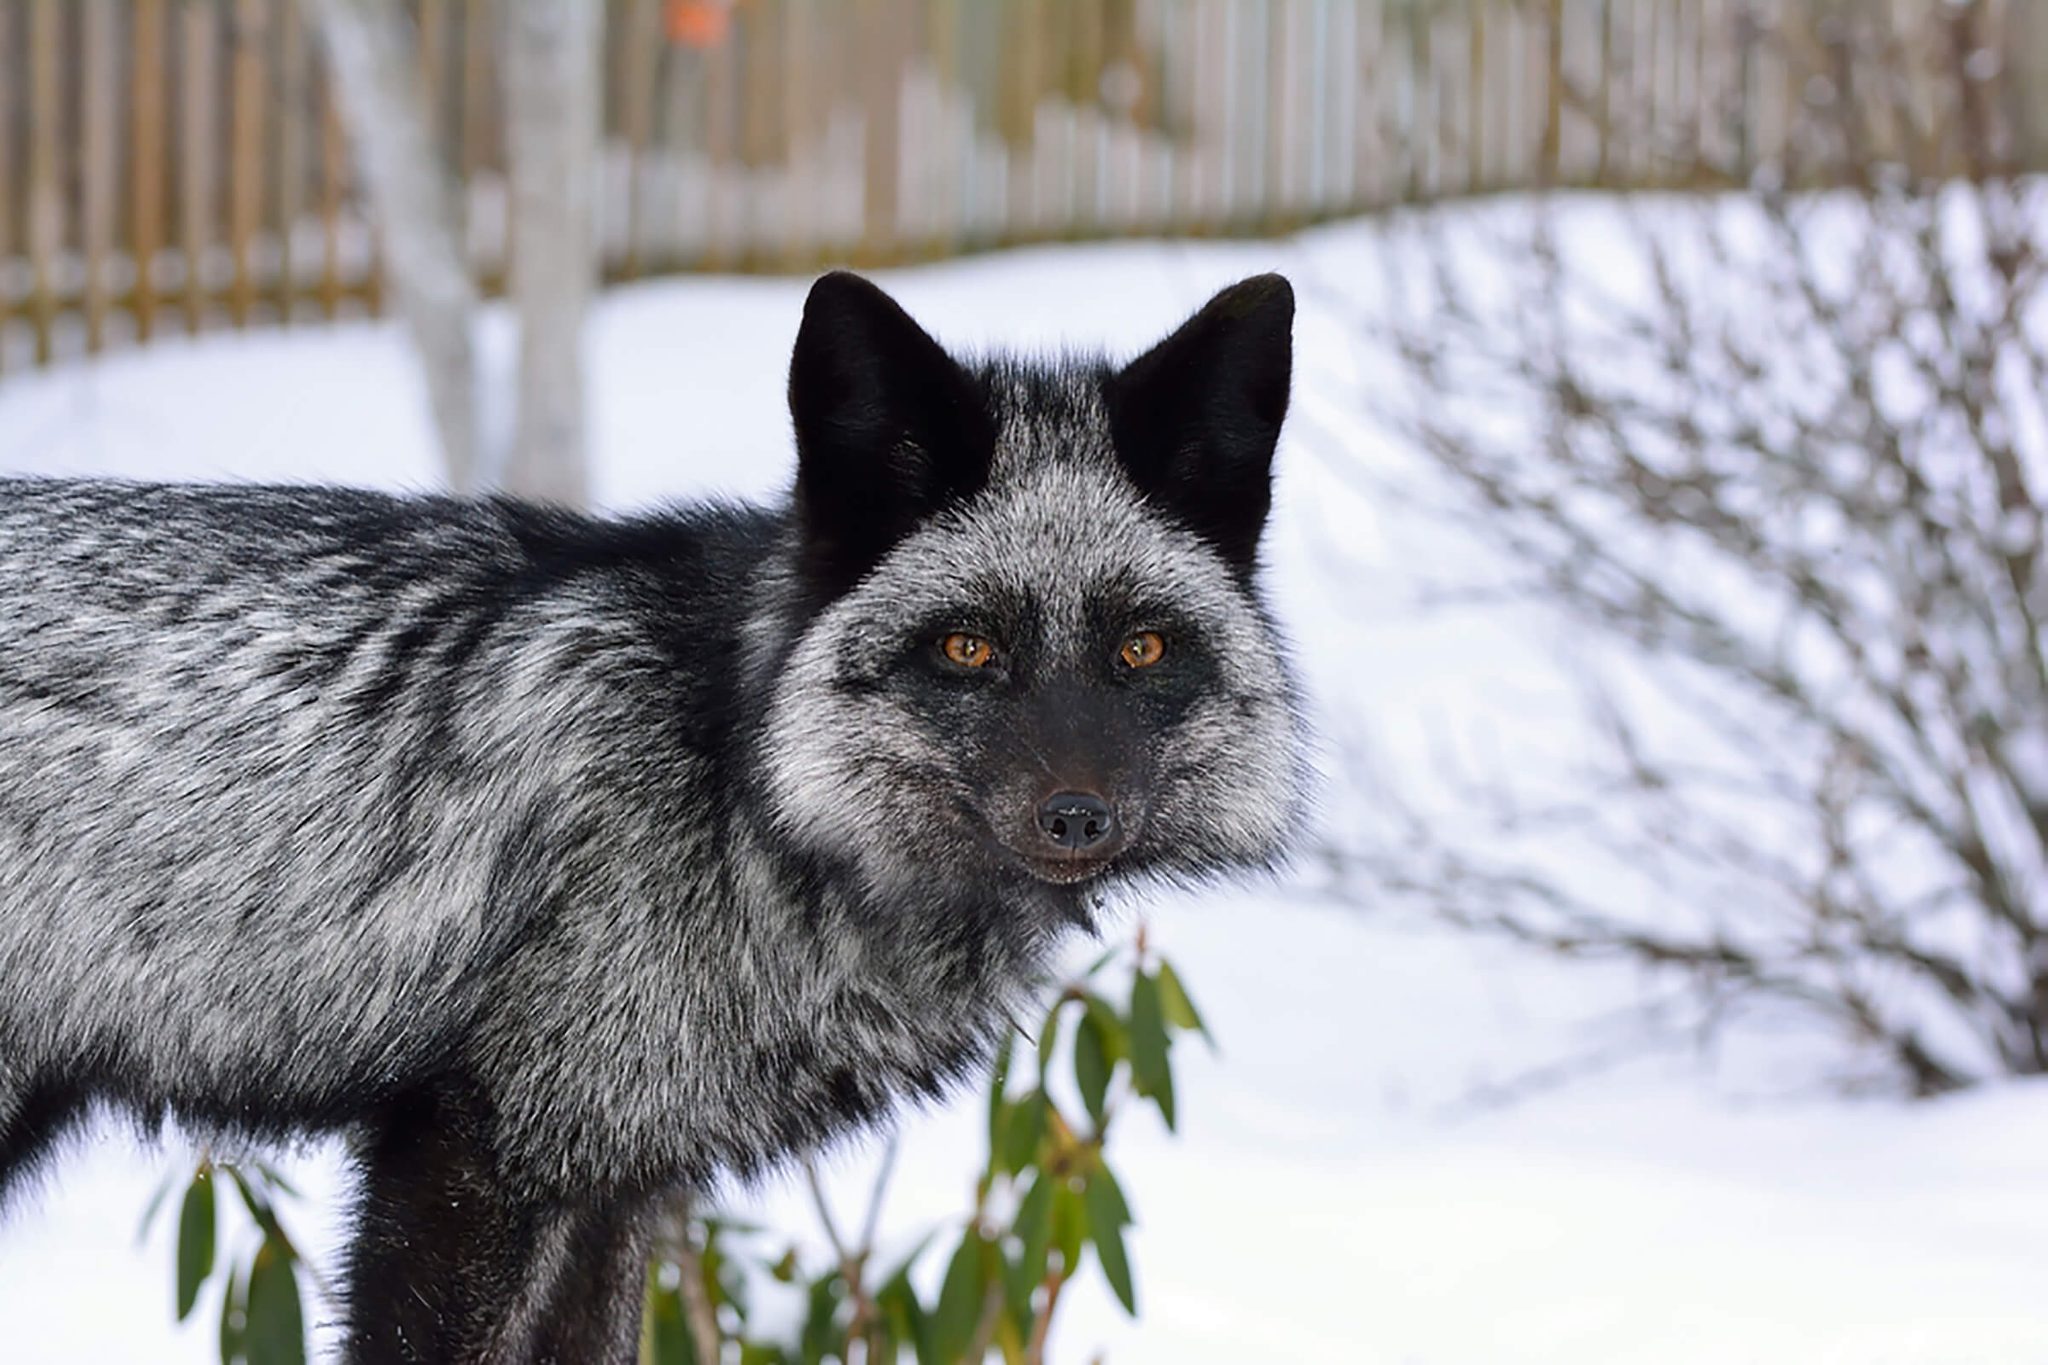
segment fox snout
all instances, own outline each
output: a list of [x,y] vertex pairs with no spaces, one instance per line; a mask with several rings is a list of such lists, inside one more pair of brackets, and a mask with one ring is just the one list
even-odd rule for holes
[[1121,841],[1119,824],[1114,809],[1099,796],[1089,792],[1065,791],[1056,793],[1041,805],[1038,812],[1039,827],[1053,847],[1072,852],[1108,856]]
[[1135,807],[1125,812],[1114,799],[1089,785],[1074,784],[1037,799],[1027,796],[1022,812],[1029,817],[1017,823],[1007,843],[1038,879],[1057,884],[1070,884],[1088,880],[1108,870],[1129,849],[1141,823]]

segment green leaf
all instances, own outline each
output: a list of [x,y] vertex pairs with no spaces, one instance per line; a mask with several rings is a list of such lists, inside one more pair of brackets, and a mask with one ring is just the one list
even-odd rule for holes
[[1098,1127],[1103,1123],[1106,1093],[1110,1074],[1110,1064],[1105,1043],[1095,1013],[1091,1010],[1082,1019],[1076,1031],[1074,1054],[1075,1077],[1085,1106],[1090,1117]]
[[1130,1040],[1133,1083],[1141,1094],[1156,1095],[1161,1087],[1171,1083],[1167,1070],[1168,1042],[1160,988],[1156,977],[1140,973],[1133,980],[1130,1015]]
[[1106,1059],[1113,1065],[1127,1055],[1127,1041],[1124,1021],[1115,1009],[1102,997],[1091,994],[1084,998],[1087,1017],[1098,1030]]
[[993,1153],[1000,1150],[1002,1145],[1001,1132],[1005,1115],[1007,1080],[1013,1058],[1015,1039],[1014,1033],[1006,1031],[998,1047],[992,1072],[989,1093],[989,1151]]
[[1040,1088],[1045,1085],[1051,1063],[1056,1053],[1059,1039],[1060,1017],[1065,1002],[1064,998],[1055,1002],[1048,1012],[1035,1044]]
[[1032,1315],[1032,1297],[1039,1281],[1031,1275],[1022,1255],[1013,1260],[1005,1257],[1002,1266],[1005,1304],[1013,1318],[1028,1326]]
[[1176,1100],[1170,1054],[1156,1086],[1150,1094],[1157,1105],[1163,1120],[1170,1131],[1177,1131]]
[[660,1286],[658,1270],[650,1268],[648,1296],[645,1311],[648,1328],[648,1349],[646,1365],[697,1365],[694,1347],[685,1319],[679,1292]]
[[[890,1333],[897,1341],[917,1343],[919,1365],[925,1365],[928,1359],[926,1348],[928,1330],[925,1313],[909,1280],[907,1267],[886,1282],[876,1295],[875,1303],[889,1325]],[[893,1365],[895,1357],[884,1355],[881,1361]],[[936,1365],[936,1358],[931,1356],[932,1365]]]
[[176,1259],[177,1319],[181,1322],[190,1314],[202,1284],[213,1270],[216,1244],[216,1203],[211,1165],[202,1162],[185,1194],[181,1211]]
[[1197,1011],[1178,974],[1168,961],[1160,960],[1158,978],[1166,1021],[1177,1029],[1198,1031],[1214,1048],[1215,1040]]
[[1029,1167],[1036,1159],[1047,1125],[1048,1102],[1043,1090],[1033,1090],[1014,1105],[1007,1125],[1002,1153],[1002,1165],[1005,1170],[1019,1172]]
[[749,1305],[746,1299],[746,1278],[742,1267],[726,1254],[720,1240],[721,1234],[727,1231],[754,1231],[720,1220],[707,1218],[703,1221],[705,1240],[699,1259],[706,1299],[715,1312],[721,1307],[730,1306],[743,1324],[748,1314]]
[[929,1326],[933,1352],[939,1361],[958,1362],[969,1347],[979,1317],[985,1284],[983,1239],[977,1229],[969,1228],[949,1265]]
[[1105,1218],[1119,1228],[1130,1226],[1134,1220],[1119,1183],[1107,1164],[1099,1164],[1089,1176],[1089,1187],[1094,1199],[1091,1203],[1091,1221],[1098,1217]]
[[1023,1197],[1012,1228],[1021,1246],[1018,1262],[1018,1272],[1032,1287],[1044,1280],[1052,1236],[1052,1209],[1054,1190],[1057,1180],[1049,1174],[1041,1173]]
[[1136,1316],[1135,1293],[1116,1210],[1104,1193],[1106,1186],[1092,1179],[1085,1190],[1090,1235],[1106,1278],[1128,1314]]
[[800,1340],[800,1358],[804,1365],[821,1365],[827,1357],[844,1346],[844,1335],[837,1320],[839,1307],[844,1296],[845,1282],[837,1269],[823,1275],[811,1285],[807,1297],[807,1314]]
[[242,1357],[245,1319],[246,1286],[244,1278],[230,1264],[225,1277],[219,1336],[220,1359],[223,1365],[229,1365]]
[[1051,1217],[1053,1246],[1060,1251],[1064,1273],[1072,1276],[1078,1264],[1081,1248],[1087,1235],[1087,1218],[1082,1198],[1069,1181],[1060,1181],[1053,1192]]
[[267,1239],[258,1251],[250,1269],[243,1348],[249,1365],[305,1365],[305,1341],[303,1318],[295,1270],[295,1259],[287,1247]]

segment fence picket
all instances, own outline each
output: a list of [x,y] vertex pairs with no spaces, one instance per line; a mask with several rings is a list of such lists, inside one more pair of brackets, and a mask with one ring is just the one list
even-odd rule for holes
[[[1400,201],[1495,189],[1741,184],[1765,163],[1825,181],[1802,132],[1809,82],[1829,55],[1818,19],[1836,0],[622,0],[608,7],[601,249],[607,279],[684,268],[801,270],[843,258],[876,265],[1007,243],[1126,232],[1265,232]],[[377,236],[359,210],[321,54],[292,0],[0,0],[0,365],[28,350],[36,360],[160,334],[162,309],[175,306],[186,329],[292,318],[309,300],[323,316],[381,303]],[[1921,171],[1967,173],[1995,164],[2048,170],[2048,19],[2036,4],[2002,0],[1963,13],[1928,0],[1884,0],[1849,20],[1888,33],[1913,64],[1902,97],[1872,118],[1877,142]],[[499,0],[416,0],[417,59],[435,136],[459,182],[466,246],[485,289],[501,288],[512,249],[504,207],[503,93],[495,83]],[[1946,44],[1959,22],[2006,62],[2000,102],[1977,111],[1999,145],[1971,157]]]

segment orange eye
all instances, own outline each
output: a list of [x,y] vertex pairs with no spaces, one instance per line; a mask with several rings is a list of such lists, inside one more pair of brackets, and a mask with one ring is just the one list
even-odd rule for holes
[[1147,668],[1159,662],[1164,652],[1164,641],[1158,633],[1147,631],[1133,635],[1123,643],[1120,654],[1123,663],[1134,669]]
[[945,637],[942,643],[942,651],[949,661],[959,666],[978,669],[984,667],[992,660],[994,651],[990,641],[969,634],[956,632]]

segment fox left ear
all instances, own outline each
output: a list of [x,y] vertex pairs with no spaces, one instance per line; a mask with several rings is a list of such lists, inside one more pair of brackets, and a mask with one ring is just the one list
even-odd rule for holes
[[973,379],[890,296],[865,279],[844,271],[825,274],[811,287],[791,360],[788,393],[799,457],[795,504],[803,537],[803,570],[815,594],[827,601],[849,589],[922,518],[977,491],[987,479],[994,448],[994,423]]
[[1106,392],[1113,436],[1120,458],[1142,492],[1212,544],[1241,576],[1249,576],[1271,502],[1271,461],[1290,398],[1294,291],[1282,275],[1266,274],[1247,279],[1220,292],[1176,332],[1112,376]]

